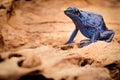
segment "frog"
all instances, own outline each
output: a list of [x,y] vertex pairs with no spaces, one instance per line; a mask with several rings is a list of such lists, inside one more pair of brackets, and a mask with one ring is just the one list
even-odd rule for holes
[[75,25],[75,28],[72,33],[69,39],[65,44],[69,44],[74,43],[74,39],[76,35],[78,32],[79,31],[80,31],[82,35],[86,37],[87,39],[82,40],[79,42],[86,42],[82,44],[78,47],[84,47],[90,45],[92,43],[96,43],[94,42],[100,41],[111,42],[113,38],[115,33],[114,32],[113,30],[108,29],[102,16],[103,15],[94,12],[83,10],[77,9],[79,8],[72,7],[68,7],[68,8],[64,10],[65,15],[69,17]]

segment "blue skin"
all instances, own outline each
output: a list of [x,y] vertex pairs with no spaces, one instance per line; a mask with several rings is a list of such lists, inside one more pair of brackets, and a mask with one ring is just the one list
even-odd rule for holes
[[75,25],[75,28],[70,38],[65,44],[69,44],[74,42],[73,41],[79,29],[80,31],[85,37],[90,38],[86,40],[82,40],[79,42],[86,41],[88,42],[83,44],[82,44],[78,47],[83,47],[95,42],[99,40],[102,40],[107,42],[111,42],[114,36],[114,32],[112,30],[108,30],[108,29],[105,24],[102,16],[98,14],[92,12],[84,11],[80,10],[76,8],[70,8],[72,7],[67,8],[64,12],[69,18],[71,18]]

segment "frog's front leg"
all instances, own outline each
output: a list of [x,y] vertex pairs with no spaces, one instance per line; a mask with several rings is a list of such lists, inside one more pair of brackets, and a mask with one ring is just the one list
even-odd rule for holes
[[93,35],[91,39],[90,37],[90,40],[86,43],[80,45],[79,47],[83,47],[95,42],[98,40],[99,40],[100,34],[99,30],[98,32],[97,30]]
[[71,36],[70,35],[70,39],[64,44],[68,44],[73,43],[73,41],[78,31],[77,27],[73,32]]

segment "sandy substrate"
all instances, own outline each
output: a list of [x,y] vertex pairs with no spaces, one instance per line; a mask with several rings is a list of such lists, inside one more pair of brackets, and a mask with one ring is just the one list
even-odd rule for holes
[[[8,0],[1,0],[0,5],[4,5],[0,9],[0,48],[0,75],[0,79],[13,80],[30,80],[28,79],[37,80],[92,80],[120,80],[120,14],[119,16],[120,10],[120,2],[116,0],[115,1],[99,0],[95,0],[92,2],[89,0],[76,0],[78,1],[70,0],[25,0],[27,1],[22,0],[18,1]],[[82,48],[77,48],[81,44],[79,40],[87,39],[79,32],[75,39],[74,43],[67,45],[63,45],[69,38],[72,32],[75,27],[73,23],[64,13],[64,9],[68,7],[76,7],[80,9],[98,13],[102,15],[106,23],[107,27],[115,32],[115,35],[111,43],[107,43],[103,41],[99,41]]]

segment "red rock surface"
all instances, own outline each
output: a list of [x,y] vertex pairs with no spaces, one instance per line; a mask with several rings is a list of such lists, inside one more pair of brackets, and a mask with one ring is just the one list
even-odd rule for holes
[[[92,0],[94,1],[86,0],[76,0],[78,1],[70,0],[15,0],[17,1],[9,0],[0,0],[0,6],[3,5],[0,9],[0,65],[0,79],[15,80],[25,80],[23,79],[30,80],[25,76],[27,76],[33,80],[39,79],[40,80],[53,80],[51,79],[58,80],[111,80],[115,79],[116,80],[120,80],[120,27],[119,29],[120,23],[120,15],[119,17],[120,9],[120,4],[119,0]],[[70,7],[77,7],[80,9],[98,13],[104,17],[107,27],[115,31],[115,35],[112,42],[108,43],[101,41],[99,41],[88,46],[82,48],[78,48],[79,41],[86,38],[80,33],[75,37],[75,43],[68,45],[63,45],[68,39],[71,34],[72,30],[74,29],[74,25],[70,19],[66,16],[65,16],[63,12],[65,8]],[[22,56],[22,58],[18,57]]]

